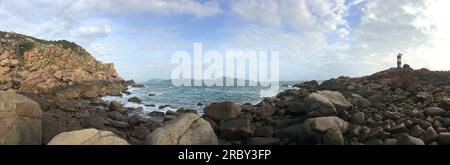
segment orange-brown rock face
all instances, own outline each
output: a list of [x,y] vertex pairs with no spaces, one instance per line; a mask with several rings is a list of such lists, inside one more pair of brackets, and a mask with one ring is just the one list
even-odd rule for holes
[[118,82],[122,80],[114,68],[114,64],[104,64],[98,61],[85,50],[74,43],[66,41],[47,41],[38,39],[31,37],[13,33],[0,32],[0,90],[16,90],[34,92],[45,92],[53,88],[68,85],[76,84],[77,82],[94,81],[99,81]]

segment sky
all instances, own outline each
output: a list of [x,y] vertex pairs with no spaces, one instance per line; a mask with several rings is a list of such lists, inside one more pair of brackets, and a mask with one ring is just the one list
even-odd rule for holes
[[230,50],[271,50],[278,51],[280,55],[280,80],[322,80],[340,76],[364,76],[396,65],[396,54],[403,53],[403,61],[415,68],[428,68],[434,70],[450,70],[450,22],[446,18],[450,13],[450,1],[444,0],[126,0],[0,0],[0,31],[11,31],[49,40],[58,40],[63,39],[75,42],[89,51],[94,57],[103,62],[114,63],[117,70],[123,78],[141,81],[157,78],[169,78],[172,70],[176,65],[170,62],[172,54],[178,50],[192,51],[194,43],[202,43],[204,51],[211,50],[225,51]]

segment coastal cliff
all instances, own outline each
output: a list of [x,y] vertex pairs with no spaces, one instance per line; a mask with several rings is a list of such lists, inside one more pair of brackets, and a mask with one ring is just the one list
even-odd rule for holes
[[80,82],[93,81],[99,81],[118,82],[123,79],[117,73],[113,64],[104,64],[98,61],[93,57],[84,49],[76,44],[65,40],[55,41],[48,41],[39,39],[32,37],[14,33],[0,32],[0,90],[7,90],[30,91],[35,93],[42,92],[47,92],[51,89],[58,87],[75,84]]

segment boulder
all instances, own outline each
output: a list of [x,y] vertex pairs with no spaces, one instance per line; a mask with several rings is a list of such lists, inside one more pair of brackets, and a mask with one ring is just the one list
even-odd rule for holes
[[158,128],[148,135],[145,141],[145,144],[152,145],[218,145],[218,140],[211,126],[208,122],[201,118],[197,115],[192,113],[184,113],[179,116],[175,119],[165,123],[162,127]]
[[365,114],[362,112],[358,112],[354,114],[353,114],[350,119],[350,121],[354,124],[360,125],[364,122],[365,118]]
[[357,94],[352,93],[350,100],[352,104],[358,107],[364,108],[371,107],[373,104],[368,100],[361,96]]
[[338,111],[338,112],[341,111],[349,109],[353,106],[352,105],[341,93],[336,91],[331,91],[326,90],[322,91],[318,91],[317,93],[327,98],[335,107]]
[[128,145],[127,141],[119,137],[112,132],[108,131],[102,131],[95,129],[83,129],[85,130],[81,130],[69,132],[64,132],[54,137],[48,144],[49,145]]
[[263,118],[267,118],[271,117],[274,113],[275,112],[275,108],[273,106],[269,105],[261,105],[263,106],[259,107],[259,111],[257,111],[258,116],[262,117]]
[[255,129],[255,131],[254,136],[259,137],[272,137],[272,136],[274,133],[274,128],[270,126],[266,126],[264,127],[259,127]]
[[122,122],[127,120],[127,117],[125,116],[121,113],[117,111],[113,111],[109,113],[108,114],[108,115],[111,119],[119,121],[123,121]]
[[112,111],[116,111],[122,113],[123,113],[125,112],[125,108],[120,103],[116,101],[112,101],[109,106],[109,109]]
[[120,121],[114,120],[107,118],[107,125],[117,128],[126,128],[130,125],[128,123]]
[[441,145],[450,145],[450,133],[446,132],[447,133],[440,133],[439,136],[438,143]]
[[129,98],[128,101],[130,102],[137,103],[141,103],[142,101],[137,97],[131,97],[133,98]]
[[147,123],[152,122],[152,120],[148,118],[143,117],[137,114],[134,115],[128,119],[128,122],[131,124],[143,124]]
[[287,106],[286,111],[290,113],[297,114],[304,114],[306,109],[305,103],[303,101],[296,99],[295,100],[285,101],[287,102]]
[[438,139],[439,135],[438,134],[434,129],[433,127],[428,127],[424,134],[423,134],[421,138],[424,142],[426,144],[432,143],[433,142]]
[[145,126],[138,126],[134,128],[131,134],[133,136],[139,139],[145,139],[150,132]]
[[337,117],[320,117],[318,118],[313,118],[307,119],[304,123],[303,127],[304,131],[303,133],[308,136],[314,136],[318,134],[322,134],[327,132],[328,130],[335,129],[339,129],[342,133],[346,133],[349,127],[349,123]]
[[370,129],[370,131],[367,137],[367,139],[375,139],[379,138],[383,135],[384,131],[384,129],[380,127],[378,127]]
[[441,102],[439,107],[442,108],[447,111],[450,111],[450,98],[444,98]]
[[421,139],[406,135],[404,135],[400,136],[397,140],[397,145],[425,145],[425,144]]
[[402,123],[400,124],[395,126],[391,128],[392,129],[388,131],[391,133],[404,133],[409,131],[404,123]]
[[39,105],[35,102],[31,100],[24,96],[12,93],[0,91],[0,144],[9,145],[36,145],[41,144],[42,132],[42,112]]
[[344,145],[344,138],[339,128],[334,128],[332,129],[327,130],[323,137],[324,145]]
[[81,126],[79,119],[73,118],[68,114],[62,111],[58,111],[56,112],[43,112],[42,117],[42,143],[40,144],[47,144],[52,138],[61,133],[64,132],[83,129]]
[[249,119],[245,119],[239,118],[237,119],[229,120],[222,123],[219,127],[220,138],[230,140],[237,140],[245,138],[253,135],[254,133],[254,128],[252,124]]
[[318,116],[335,116],[337,115],[337,111],[333,104],[325,97],[317,93],[313,93],[309,95],[309,96],[305,101],[308,107],[305,111],[310,114],[312,113],[316,113],[320,115]]
[[409,134],[414,137],[419,138],[425,133],[425,130],[423,129],[422,128],[420,125],[416,125],[409,130]]
[[438,107],[428,107],[430,108],[426,108],[424,111],[424,114],[427,116],[441,116],[445,114],[447,112],[443,109]]
[[292,139],[296,140],[300,138],[300,135],[302,135],[303,124],[301,123],[293,125],[292,125],[282,129],[277,129],[275,132],[275,137],[282,139]]
[[334,91],[330,91],[324,90],[326,91],[319,91],[315,93],[310,94],[308,98],[304,100],[306,101],[305,102],[308,106],[307,113],[315,112],[321,115],[322,116],[335,116],[339,113],[346,110],[351,109],[352,105],[340,92]]
[[204,107],[204,112],[206,116],[216,121],[222,121],[236,118],[240,115],[241,111],[241,106],[238,105],[231,102],[224,102],[220,103],[213,103],[205,108]]
[[82,119],[81,124],[84,128],[91,128],[104,129],[105,127],[106,121],[107,120],[99,115],[93,114],[92,113],[89,117]]

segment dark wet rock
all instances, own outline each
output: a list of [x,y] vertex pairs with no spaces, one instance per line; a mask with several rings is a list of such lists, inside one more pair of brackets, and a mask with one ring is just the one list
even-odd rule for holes
[[131,134],[133,136],[139,139],[145,139],[150,132],[147,128],[148,127],[142,126],[138,126],[134,128]]
[[274,128],[270,126],[265,126],[263,127],[257,127],[255,130],[254,136],[257,137],[272,137],[274,133]]
[[124,109],[123,105],[116,101],[112,101],[109,106],[109,109],[112,111],[116,111],[122,113],[126,112],[125,111],[125,107]]
[[192,113],[197,114],[199,113],[195,110],[191,109],[180,108],[182,109],[178,109],[176,112],[179,114],[186,113]]
[[90,128],[103,129],[105,128],[105,124],[106,122],[105,118],[95,114],[91,114],[89,117],[82,119],[81,124],[84,128]]
[[137,97],[133,97],[127,100],[129,101],[127,102],[140,103],[142,102],[141,99],[140,99]]
[[254,133],[254,128],[250,120],[246,119],[242,119],[238,118],[240,119],[235,119],[226,121],[224,122],[219,126],[220,138],[230,140],[237,140],[252,136]]
[[138,88],[142,88],[146,87],[142,84],[134,84],[130,86],[133,86],[131,87]]
[[153,93],[149,93],[151,94],[148,94],[148,96],[152,97],[157,95]]
[[130,125],[128,123],[120,121],[114,120],[107,118],[109,119],[105,119],[107,120],[107,125],[117,128],[126,128]]
[[170,108],[173,106],[169,105],[162,105],[157,108],[161,109]]
[[134,115],[128,119],[129,123],[134,124],[143,124],[147,123],[152,122],[152,120],[141,116],[136,114]]
[[314,91],[315,90],[319,89],[319,87],[320,87],[318,82],[314,80],[313,81],[309,81],[301,83],[302,84],[297,84],[292,87],[295,87],[305,89]]

